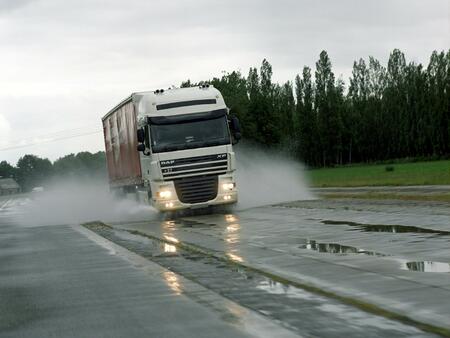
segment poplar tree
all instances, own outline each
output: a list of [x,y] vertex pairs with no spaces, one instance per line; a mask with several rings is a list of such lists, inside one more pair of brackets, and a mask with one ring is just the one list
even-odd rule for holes
[[322,51],[316,64],[315,79],[315,86],[316,90],[315,97],[315,106],[317,110],[318,124],[318,131],[320,143],[320,148],[322,156],[322,162],[323,166],[338,163],[341,149],[342,124],[339,114],[339,109],[337,106],[337,93],[335,85],[335,77],[332,71],[332,67],[330,59],[326,51]]
[[299,157],[309,165],[317,165],[318,137],[316,132],[317,128],[317,120],[315,112],[313,108],[314,96],[314,90],[312,81],[311,70],[310,68],[305,66],[302,72],[302,78],[298,74],[295,81],[296,85],[296,97],[297,101],[296,110],[298,122]]

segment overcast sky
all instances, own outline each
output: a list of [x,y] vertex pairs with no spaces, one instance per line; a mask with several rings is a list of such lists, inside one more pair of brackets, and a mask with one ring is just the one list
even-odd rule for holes
[[[313,67],[321,50],[327,50],[332,60],[335,74],[348,80],[354,59],[373,55],[385,63],[392,48],[400,48],[410,60],[427,64],[432,50],[447,50],[450,46],[450,0],[343,0],[295,0],[261,1],[231,0],[224,1],[182,0],[159,1],[115,0],[0,0],[0,159],[15,164],[18,158],[27,153],[33,153],[53,160],[71,152],[104,150],[101,128],[101,117],[113,106],[132,92],[178,85],[187,78],[195,81],[220,76],[222,71],[240,70],[246,75],[250,66],[259,66],[264,57],[272,63],[275,81],[292,80],[305,64]],[[75,138],[64,138],[81,134],[90,134]],[[37,145],[17,148],[19,146],[37,143]]]

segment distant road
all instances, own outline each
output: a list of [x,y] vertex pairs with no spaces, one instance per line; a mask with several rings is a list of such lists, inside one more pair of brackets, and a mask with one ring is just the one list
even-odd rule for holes
[[393,192],[412,193],[416,194],[427,193],[450,193],[450,185],[425,185],[421,186],[377,186],[355,187],[337,187],[315,188],[310,189],[314,192],[322,193],[333,192],[353,192],[358,193],[373,192]]
[[338,187],[316,188],[311,189],[316,195],[327,198],[361,198],[379,200],[387,200],[391,199],[417,201],[425,201],[445,203],[450,203],[450,185],[429,185],[427,186],[386,186],[364,187]]

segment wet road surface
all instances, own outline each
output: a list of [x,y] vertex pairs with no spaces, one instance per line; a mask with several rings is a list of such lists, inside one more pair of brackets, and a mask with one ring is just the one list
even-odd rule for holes
[[[157,336],[218,336],[218,332],[223,336],[315,336],[420,337],[433,335],[420,329],[420,323],[426,324],[422,328],[446,335],[450,310],[449,250],[450,212],[446,205],[404,204],[333,200],[329,201],[305,201],[219,214],[115,224],[89,223],[84,229],[77,226],[60,226],[22,227],[11,221],[18,202],[11,202],[0,210],[0,270],[0,295],[11,298],[11,306],[0,308],[7,316],[0,320],[0,336],[27,336],[29,332],[52,333],[59,332],[61,336],[91,336],[134,336],[153,333]],[[390,320],[376,313],[381,308],[398,315],[397,320]],[[24,296],[14,297],[13,287],[18,286]],[[363,306],[376,305],[367,312]],[[360,303],[351,305],[352,298]]]
[[161,238],[169,238],[198,247],[217,256],[276,275],[294,283],[316,287],[334,294],[366,303],[419,322],[445,328],[448,335],[450,312],[450,209],[448,204],[441,203],[346,200],[317,200],[296,202],[237,211],[226,215],[207,215],[163,221],[155,221],[114,225],[115,229],[126,229]]
[[[11,207],[19,205],[18,201],[0,202],[0,337],[202,337],[292,337],[296,335],[274,323],[268,322],[262,317],[158,265],[99,238],[90,231],[75,225],[25,227],[15,223],[12,217],[17,212]],[[183,288],[182,294],[178,287]]]

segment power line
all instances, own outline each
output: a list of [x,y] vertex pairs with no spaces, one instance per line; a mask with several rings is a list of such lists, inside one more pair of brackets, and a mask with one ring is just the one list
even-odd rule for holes
[[6,147],[4,148],[0,148],[0,151],[3,151],[17,149],[43,144],[54,142],[62,140],[70,139],[84,136],[102,133],[102,131],[90,131],[92,132],[88,132],[74,135],[56,138],[41,141],[22,145]]
[[55,137],[64,136],[71,133],[75,132],[77,133],[87,129],[91,129],[94,127],[98,127],[98,123],[91,123],[93,124],[88,124],[83,126],[75,127],[77,128],[66,129],[58,131],[42,134],[35,135],[26,139],[20,138],[22,139],[14,139],[9,142],[13,144],[17,142],[24,141],[28,144],[27,140],[33,141],[31,140],[38,138]]

